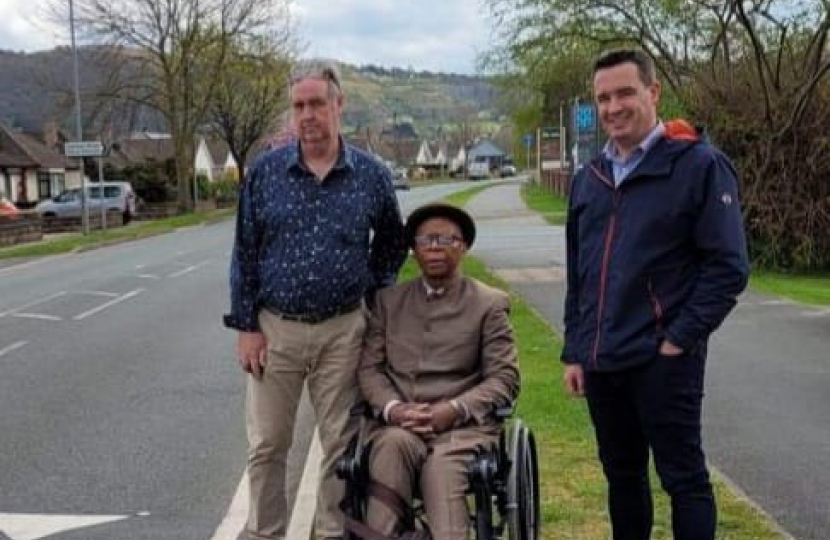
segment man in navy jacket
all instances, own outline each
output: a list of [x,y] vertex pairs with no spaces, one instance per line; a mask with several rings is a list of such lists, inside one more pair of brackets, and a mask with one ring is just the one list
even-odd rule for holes
[[650,57],[637,50],[617,50],[602,55],[594,65],[593,89],[599,117],[609,140],[602,153],[575,176],[570,195],[567,230],[568,270],[565,316],[565,386],[573,396],[585,395],[596,434],[600,459],[609,487],[608,499],[614,540],[649,540],[653,521],[652,499],[648,479],[648,456],[651,449],[662,485],[671,498],[674,540],[712,540],[715,534],[716,508],[701,442],[701,411],[707,340],[732,309],[748,280],[749,266],[738,196],[736,173],[729,159],[701,139],[695,129],[683,121],[660,122],[656,111],[661,89]]

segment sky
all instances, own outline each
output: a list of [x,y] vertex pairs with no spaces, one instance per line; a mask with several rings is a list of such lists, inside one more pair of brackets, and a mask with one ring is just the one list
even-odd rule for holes
[[[484,14],[479,0],[292,0],[291,10],[305,56],[325,57],[360,65],[367,64],[423,70],[475,74],[477,56],[488,48],[491,34],[490,22]],[[0,49],[30,52],[69,44],[69,28],[51,27],[44,18],[46,0],[0,0]]]

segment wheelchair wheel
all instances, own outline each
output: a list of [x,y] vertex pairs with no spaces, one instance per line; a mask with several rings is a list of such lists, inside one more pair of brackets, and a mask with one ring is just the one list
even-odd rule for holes
[[511,464],[507,481],[508,503],[511,511],[508,517],[508,540],[538,540],[539,532],[539,525],[540,503],[537,452],[535,440],[532,431],[519,420],[512,425],[511,435],[509,439]]

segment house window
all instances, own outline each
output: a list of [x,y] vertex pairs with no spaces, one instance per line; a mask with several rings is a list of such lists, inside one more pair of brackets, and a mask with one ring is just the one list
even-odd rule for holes
[[38,196],[40,200],[44,199],[51,198],[65,191],[65,177],[63,173],[58,172],[38,171],[37,175],[38,187]]
[[0,189],[0,196],[5,196],[8,200],[13,200],[12,184],[10,176],[7,172],[6,174],[2,174],[2,186]]

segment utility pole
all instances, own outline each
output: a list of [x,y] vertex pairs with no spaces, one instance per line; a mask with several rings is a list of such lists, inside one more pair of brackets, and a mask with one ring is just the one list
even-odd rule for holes
[[[74,5],[73,0],[69,0],[69,13],[70,25],[71,45],[73,56],[74,86],[76,117],[76,140],[79,142],[83,141],[81,105],[79,81],[78,53],[75,40],[74,17]],[[85,236],[89,233],[89,221],[88,208],[86,196],[86,188],[84,165],[84,157],[78,157],[81,180],[81,207],[82,231]]]

